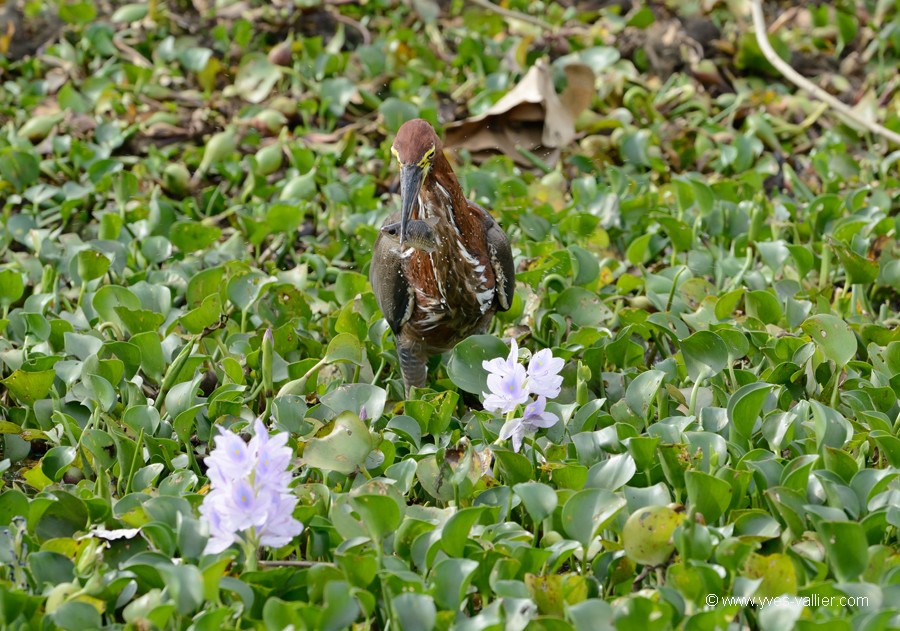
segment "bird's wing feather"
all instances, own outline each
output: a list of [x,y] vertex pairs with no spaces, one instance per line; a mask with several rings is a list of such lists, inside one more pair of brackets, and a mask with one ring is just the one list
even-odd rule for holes
[[[399,334],[400,328],[410,318],[414,304],[414,295],[402,270],[399,246],[396,240],[380,232],[374,244],[369,274],[369,280],[378,303],[391,329],[395,334]],[[385,225],[398,221],[399,213],[386,219]]]
[[499,311],[508,311],[512,305],[515,289],[515,267],[510,244],[506,234],[489,212],[471,200],[467,200],[470,208],[483,216],[488,254],[495,278],[495,297]]

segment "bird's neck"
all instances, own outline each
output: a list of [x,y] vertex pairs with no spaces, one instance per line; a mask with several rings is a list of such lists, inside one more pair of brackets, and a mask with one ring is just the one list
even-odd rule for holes
[[436,215],[440,219],[459,225],[469,221],[469,210],[464,193],[449,163],[442,154],[438,152],[438,157],[433,167],[429,172],[421,191],[427,190],[432,192],[436,199],[432,200],[426,199],[424,194],[420,193],[420,206],[422,210],[423,218]]

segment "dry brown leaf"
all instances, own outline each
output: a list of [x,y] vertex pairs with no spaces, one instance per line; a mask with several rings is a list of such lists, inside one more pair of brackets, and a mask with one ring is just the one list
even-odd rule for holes
[[575,137],[575,121],[578,115],[590,102],[595,92],[594,74],[588,66],[575,63],[565,66],[568,85],[561,95],[556,94],[550,69],[543,60],[539,60],[514,88],[483,114],[447,126],[445,143],[448,148],[469,150],[474,161],[480,162],[501,152],[520,164],[531,167],[531,162],[519,149],[524,149],[537,155],[551,167],[559,159],[560,148],[570,144]]

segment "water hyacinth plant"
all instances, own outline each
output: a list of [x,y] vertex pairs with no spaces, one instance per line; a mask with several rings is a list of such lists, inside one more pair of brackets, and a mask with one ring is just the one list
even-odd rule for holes
[[303,524],[291,516],[298,500],[290,491],[292,450],[287,446],[288,434],[284,432],[271,436],[261,420],[257,419],[254,424],[254,437],[247,443],[232,431],[220,428],[220,433],[215,438],[215,448],[205,460],[211,487],[200,508],[200,513],[209,526],[210,538],[204,552],[214,554],[224,550],[235,543],[240,543],[245,550],[248,569],[254,569],[259,545],[282,547],[303,531]]
[[[506,414],[507,419],[498,436],[502,440],[511,439],[514,451],[519,452],[525,433],[535,433],[538,429],[551,427],[559,421],[559,416],[545,410],[548,397],[552,399],[559,395],[563,379],[559,374],[565,363],[563,359],[554,357],[549,349],[542,349],[532,356],[527,369],[519,363],[517,341],[512,337],[510,352],[506,358],[497,358],[483,362],[484,369],[488,371],[487,384],[490,392],[483,393],[485,410]],[[518,407],[525,404],[525,410],[521,417],[514,416]],[[536,395],[535,399],[528,400],[532,395]]]

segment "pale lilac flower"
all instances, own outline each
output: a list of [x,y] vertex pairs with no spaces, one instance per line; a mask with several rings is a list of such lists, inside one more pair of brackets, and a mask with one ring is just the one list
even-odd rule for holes
[[528,366],[528,389],[533,394],[545,396],[552,399],[559,395],[564,378],[558,374],[562,369],[565,363],[563,359],[554,357],[549,349],[543,349],[533,355]]
[[291,516],[298,500],[290,491],[292,450],[287,445],[288,435],[284,432],[271,437],[261,420],[254,422],[255,436],[248,444],[231,431],[221,429],[215,440],[216,447],[206,459],[211,489],[200,506],[200,513],[209,526],[210,538],[205,549],[205,553],[218,553],[237,542],[255,542],[261,545],[284,546],[302,531],[303,524]]
[[249,474],[254,464],[247,444],[237,435],[229,431],[224,431],[214,438],[216,447],[205,461],[208,466],[208,476],[214,485],[223,486],[234,480],[245,476]]
[[511,347],[509,355],[506,359],[500,358],[495,358],[491,360],[484,360],[482,363],[483,368],[490,373],[504,377],[512,375],[515,371],[516,366],[518,366],[518,346],[514,336],[511,340]]
[[515,364],[509,374],[490,373],[487,378],[487,384],[491,394],[483,393],[484,399],[484,409],[491,411],[497,411],[505,413],[515,410],[517,406],[526,402],[529,394],[526,385],[527,374],[525,368],[519,364]]
[[559,417],[555,414],[545,411],[546,401],[545,396],[539,396],[536,400],[526,406],[523,418],[514,418],[507,421],[501,429],[499,436],[501,440],[511,439],[514,451],[518,452],[521,447],[525,433],[532,433],[541,428],[551,427],[559,421]]
[[283,432],[271,437],[261,420],[257,419],[254,424],[255,436],[250,442],[249,450],[257,454],[256,476],[258,485],[280,489],[287,487],[291,479],[291,474],[289,467],[293,454],[291,449],[287,446],[288,434]]
[[300,522],[292,517],[293,510],[298,502],[298,498],[292,494],[285,493],[274,497],[274,501],[268,512],[268,520],[257,529],[260,545],[279,547],[286,545],[296,536],[302,532],[303,526]]
[[199,510],[201,515],[207,522],[209,526],[210,538],[205,549],[205,553],[214,554],[226,549],[236,541],[236,533],[232,528],[227,517],[229,511],[225,504],[226,496],[220,491],[216,490],[209,493],[204,499]]

